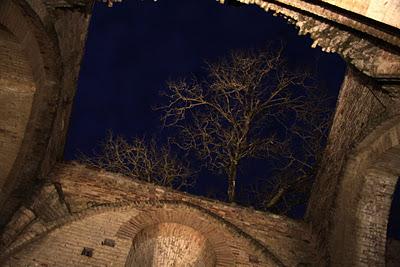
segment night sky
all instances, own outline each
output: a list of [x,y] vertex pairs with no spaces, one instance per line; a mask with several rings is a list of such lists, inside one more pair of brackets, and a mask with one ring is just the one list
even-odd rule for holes
[[116,4],[112,9],[101,3],[96,3],[89,31],[85,55],[83,59],[77,93],[75,100],[65,154],[65,160],[73,160],[78,150],[88,154],[104,138],[108,129],[112,129],[115,134],[121,134],[127,137],[152,133],[157,130],[159,123],[158,115],[151,108],[157,104],[159,91],[163,89],[167,80],[184,77],[192,73],[196,75],[204,74],[204,60],[213,61],[228,54],[233,49],[263,48],[270,41],[283,41],[286,45],[285,56],[290,59],[290,63],[300,67],[306,65],[318,69],[318,78],[328,86],[333,95],[337,94],[344,74],[345,64],[338,55],[324,53],[318,49],[310,49],[311,39],[303,36],[298,36],[294,27],[288,24],[281,18],[275,17],[254,6],[231,7],[222,5],[214,0],[203,1],[189,0],[181,1],[161,0],[156,2],[131,0]]
[[[336,54],[327,54],[318,49],[309,48],[312,42],[309,37],[298,36],[294,26],[287,24],[281,17],[275,17],[255,6],[243,6],[239,7],[223,6],[214,0],[202,1],[195,0],[175,1],[170,0],[144,1],[127,0],[122,3],[116,3],[112,9],[101,3],[96,3],[93,13],[75,99],[65,153],[65,160],[74,160],[79,151],[89,155],[92,151],[105,137],[108,129],[127,138],[135,136],[151,135],[159,131],[159,115],[151,109],[159,102],[159,91],[165,88],[166,81],[193,74],[200,76],[204,75],[204,60],[213,61],[228,54],[233,49],[261,49],[269,42],[274,41],[284,42],[286,48],[285,57],[289,59],[289,64],[298,67],[308,66],[316,70],[319,83],[328,87],[332,95],[336,96],[344,76],[345,62]],[[203,183],[215,183],[216,188],[225,182],[203,180]]]

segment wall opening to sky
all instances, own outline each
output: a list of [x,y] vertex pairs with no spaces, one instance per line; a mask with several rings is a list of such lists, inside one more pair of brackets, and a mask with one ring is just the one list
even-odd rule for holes
[[[336,99],[344,76],[345,62],[336,54],[330,54],[311,48],[312,40],[308,37],[298,36],[296,29],[282,18],[274,16],[255,6],[245,5],[237,7],[222,5],[215,0],[201,1],[192,0],[182,1],[130,1],[116,4],[110,9],[100,2],[95,5],[79,79],[65,152],[65,160],[74,160],[79,152],[89,155],[106,136],[108,130],[112,130],[114,134],[123,136],[128,139],[137,136],[160,134],[160,125],[159,114],[151,109],[160,102],[159,91],[166,88],[166,81],[192,75],[205,77],[204,60],[212,62],[219,58],[228,56],[231,50],[262,49],[271,41],[283,42],[285,46],[284,55],[289,65],[298,68],[308,67],[314,70],[318,85],[327,87],[331,96]],[[226,181],[205,174],[197,180],[196,188],[191,193],[203,195],[211,192],[218,199],[224,199]],[[239,177],[238,183],[239,187],[249,182],[251,177]],[[305,205],[291,215],[300,218],[304,212]]]

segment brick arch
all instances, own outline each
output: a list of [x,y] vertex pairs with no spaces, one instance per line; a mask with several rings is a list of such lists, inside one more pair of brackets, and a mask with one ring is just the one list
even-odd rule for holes
[[[44,237],[49,233],[66,225],[86,218],[92,216],[112,211],[126,211],[133,208],[149,210],[141,215],[135,220],[148,222],[147,218],[151,212],[156,212],[165,209],[171,210],[176,209],[186,210],[186,212],[175,218],[181,218],[182,215],[189,214],[199,216],[209,224],[219,225],[220,229],[232,235],[232,236],[243,240],[247,246],[262,257],[262,262],[268,262],[270,266],[286,266],[281,259],[266,246],[233,224],[210,211],[199,206],[185,201],[162,200],[152,201],[147,201],[122,202],[116,203],[107,203],[89,208],[81,212],[72,214],[48,223],[38,225],[32,224],[35,229],[34,232],[27,231],[23,234],[0,254],[0,261],[5,261],[10,257],[23,249],[30,244]],[[125,231],[127,239],[132,237],[128,233],[136,233],[139,228],[133,231],[123,227],[119,233],[119,237],[123,237]],[[165,221],[169,218],[175,220],[171,214],[163,214]],[[222,240],[226,244],[226,240],[222,239],[218,241],[219,244]],[[185,215],[186,220],[190,216]],[[220,255],[228,255],[225,252]],[[233,266],[231,265],[219,265],[222,266]],[[220,251],[223,252],[222,246]],[[228,258],[226,262],[230,262]],[[206,230],[206,228],[201,229]]]
[[385,258],[386,233],[391,201],[400,172],[400,116],[396,116],[382,124],[364,139],[350,156],[345,168],[338,190],[333,217],[333,228],[331,232],[330,252],[333,266],[356,266],[368,264],[375,266],[385,266]]
[[[163,200],[159,201],[147,201],[146,204],[150,204],[152,209],[146,212],[142,212],[139,216],[131,219],[130,222],[120,229],[119,233],[119,237],[125,236],[127,238],[132,238],[145,228],[156,224],[168,222],[173,223],[179,223],[190,227],[205,235],[212,245],[217,256],[217,266],[233,266],[232,256],[231,251],[226,247],[227,242],[235,243],[233,238],[238,238],[243,240],[253,251],[258,253],[263,258],[263,262],[267,262],[273,266],[285,266],[280,258],[273,253],[270,249],[236,226],[212,212],[197,205],[183,201],[176,201]],[[183,210],[179,212],[172,211],[171,208]]]
[[[221,228],[221,226],[204,218],[198,211],[190,209],[183,209],[179,211],[162,209],[139,213],[137,217],[132,218],[119,229],[117,236],[120,238],[135,240],[140,236],[143,231],[149,231],[149,229],[156,228],[164,223],[173,224],[178,224],[192,229],[205,238],[210,245],[212,252],[215,253],[216,266],[235,266],[235,259],[232,249],[226,244],[236,244],[235,240]],[[132,245],[131,253],[132,255],[135,248]]]
[[[21,105],[20,109],[29,109],[21,113],[26,119],[23,126],[18,128],[20,144],[15,151],[14,159],[8,168],[7,174],[3,174],[0,180],[4,181],[1,189],[0,200],[0,227],[4,225],[19,204],[21,200],[9,196],[17,191],[26,191],[31,187],[32,177],[42,176],[43,161],[49,152],[48,150],[49,138],[51,134],[56,113],[60,88],[61,66],[59,62],[59,51],[57,47],[56,35],[50,26],[43,23],[39,16],[25,0],[1,0],[0,5],[0,27],[13,36],[20,49],[25,61],[35,92],[25,106]],[[18,107],[13,107],[1,112],[6,113],[10,112],[19,113]],[[43,10],[43,6],[35,2],[36,8]],[[16,92],[21,89],[21,85],[15,88]],[[42,11],[40,15],[45,16],[46,12]],[[15,57],[10,60],[15,63]]]

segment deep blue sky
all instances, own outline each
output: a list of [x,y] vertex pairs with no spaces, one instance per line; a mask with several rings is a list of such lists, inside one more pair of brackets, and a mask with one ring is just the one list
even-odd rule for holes
[[[86,49],[82,64],[65,153],[65,160],[73,160],[78,151],[88,154],[104,139],[107,130],[111,129],[115,133],[129,138],[135,136],[150,135],[158,131],[159,122],[158,115],[152,109],[159,99],[158,92],[164,88],[167,80],[185,76],[189,74],[204,75],[204,60],[212,61],[229,54],[230,50],[262,48],[270,41],[283,41],[286,45],[285,55],[291,65],[301,68],[307,66],[317,70],[317,77],[322,84],[328,87],[333,96],[337,94],[345,72],[345,64],[338,55],[324,53],[319,49],[309,48],[312,42],[308,37],[298,36],[295,28],[280,17],[275,17],[255,6],[233,7],[219,4],[216,0],[188,0],[174,1],[170,0],[148,1],[126,0],[110,9],[101,3],[96,3],[89,31]],[[203,178],[198,185],[200,192],[207,185],[219,190],[225,186],[223,179]]]
[[204,1],[188,0],[183,1],[161,0],[156,2],[128,0],[109,9],[103,3],[96,3],[89,31],[85,54],[82,65],[65,154],[67,160],[74,159],[77,150],[88,153],[104,138],[107,129],[112,129],[114,133],[129,136],[148,134],[154,131],[159,124],[158,116],[150,109],[157,101],[158,92],[164,88],[166,80],[185,76],[190,73],[202,74],[205,59],[211,61],[228,54],[231,49],[262,48],[270,40],[283,40],[286,44],[286,57],[296,66],[310,65],[318,68],[318,77],[329,86],[334,95],[337,92],[343,77],[345,65],[338,55],[322,53],[319,49],[310,49],[311,41],[308,37],[298,36],[293,26],[288,24],[281,18],[277,18],[254,6],[232,7],[224,6],[213,0]]

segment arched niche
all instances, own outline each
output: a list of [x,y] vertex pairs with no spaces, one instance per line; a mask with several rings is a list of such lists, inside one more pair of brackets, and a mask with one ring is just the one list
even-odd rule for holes
[[133,240],[131,249],[125,265],[126,267],[141,266],[182,266],[205,267],[211,267],[215,266],[216,260],[214,251],[210,243],[201,233],[190,227],[176,223],[160,223],[147,227],[138,233]]
[[[155,209],[141,213],[137,216],[132,218],[119,229],[116,235],[120,239],[132,240],[132,245],[125,264],[126,267],[134,266],[196,266],[200,267],[217,266],[224,267],[236,265],[236,257],[232,250],[231,245],[236,244],[235,237],[228,231],[219,225],[213,218],[209,217],[198,210],[193,210],[189,208],[183,211],[163,209]],[[174,259],[178,261],[176,265],[172,262]],[[190,256],[185,254],[187,253],[193,254]]]
[[338,191],[333,218],[333,226],[329,248],[333,266],[362,266],[366,265],[377,266],[385,266],[386,234],[391,203],[400,171],[400,117],[398,116],[383,123],[368,135],[360,144],[347,162],[341,182],[338,186]]

